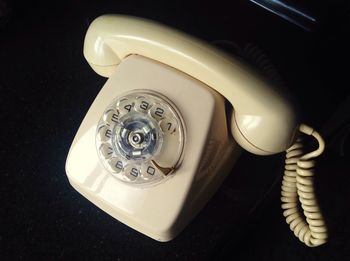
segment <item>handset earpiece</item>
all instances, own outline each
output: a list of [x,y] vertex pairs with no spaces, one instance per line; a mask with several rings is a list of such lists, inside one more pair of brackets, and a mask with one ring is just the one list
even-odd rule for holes
[[177,31],[156,23],[143,19],[118,15],[103,15],[92,22],[86,35],[84,47],[84,56],[95,71],[102,76],[109,77],[121,60],[132,54],[137,54],[161,62],[187,74],[204,83],[221,94],[232,104],[234,111],[231,118],[231,131],[234,138],[241,146],[252,153],[264,155],[272,154],[284,151],[291,145],[297,125],[296,116],[292,106],[285,97],[254,75],[250,70],[233,58],[214,48],[196,39]]

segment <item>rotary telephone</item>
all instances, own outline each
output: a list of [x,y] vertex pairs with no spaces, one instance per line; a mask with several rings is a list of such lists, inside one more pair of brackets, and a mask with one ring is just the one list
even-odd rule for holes
[[[84,44],[84,56],[94,71],[108,79],[88,111],[74,139],[66,161],[66,172],[70,183],[75,189],[101,209],[128,226],[158,241],[168,241],[174,238],[200,210],[220,185],[233,166],[242,148],[255,154],[266,155],[287,151],[286,167],[282,187],[282,206],[287,223],[301,241],[311,247],[326,243],[327,230],[313,192],[313,160],[324,150],[324,143],[320,135],[310,127],[299,123],[293,107],[285,94],[267,84],[236,59],[190,36],[151,21],[138,18],[118,15],[103,15],[94,20],[87,31]],[[310,153],[304,154],[299,133],[311,134],[319,143],[318,149]],[[304,212],[300,212],[297,205],[301,203]]]

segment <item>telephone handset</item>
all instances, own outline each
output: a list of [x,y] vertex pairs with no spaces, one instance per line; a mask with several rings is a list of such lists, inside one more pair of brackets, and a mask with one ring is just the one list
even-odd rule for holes
[[[286,169],[282,189],[282,207],[288,223],[300,240],[311,246],[323,244],[327,237],[326,228],[312,189],[313,175],[311,158],[318,156],[324,149],[324,142],[317,132],[305,125],[299,125],[294,109],[287,96],[271,87],[234,58],[200,41],[182,33],[148,20],[118,15],[103,15],[92,22],[86,35],[84,45],[84,55],[89,64],[98,74],[109,78],[91,106],[78,131],[69,152],[66,164],[67,175],[73,187],[100,208],[123,223],[159,241],[168,241],[175,237],[203,206],[216,190],[231,169],[240,152],[240,146],[255,154],[266,155],[287,151]],[[314,152],[303,155],[302,146],[298,138],[298,130],[316,138],[321,146]],[[298,211],[298,197],[301,202],[306,218]],[[231,111],[225,110],[225,99],[232,105]]]

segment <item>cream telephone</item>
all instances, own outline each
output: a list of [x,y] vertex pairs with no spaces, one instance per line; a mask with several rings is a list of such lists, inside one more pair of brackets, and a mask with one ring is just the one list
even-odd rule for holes
[[[87,32],[84,45],[84,56],[96,73],[109,78],[92,104],[75,137],[66,162],[66,172],[72,186],[97,206],[121,222],[158,241],[168,241],[174,238],[198,212],[213,194],[231,169],[240,152],[240,147],[255,154],[266,155],[287,151],[286,168],[282,188],[282,207],[288,224],[298,238],[310,247],[326,243],[327,231],[313,192],[313,161],[308,160],[319,155],[324,150],[324,142],[317,132],[305,125],[299,123],[292,106],[283,94],[267,84],[235,59],[204,43],[187,35],[148,20],[118,15],[104,15],[93,21]],[[319,148],[315,151],[304,155],[299,137],[299,132],[314,136],[319,142]],[[298,209],[299,200],[304,211],[300,213]]]

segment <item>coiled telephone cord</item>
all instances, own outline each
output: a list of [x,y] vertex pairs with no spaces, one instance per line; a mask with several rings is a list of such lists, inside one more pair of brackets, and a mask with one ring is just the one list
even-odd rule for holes
[[[282,183],[282,188],[281,197],[283,213],[290,228],[298,239],[310,247],[318,246],[324,244],[327,240],[327,228],[326,226],[315,196],[314,189],[314,170],[315,162],[313,159],[321,154],[324,150],[325,144],[320,134],[307,125],[301,124],[299,128],[299,131],[305,134],[313,136],[318,141],[319,147],[314,151],[303,155],[303,146],[299,138],[286,152],[285,170]],[[300,201],[303,212],[302,214],[298,207]]]

